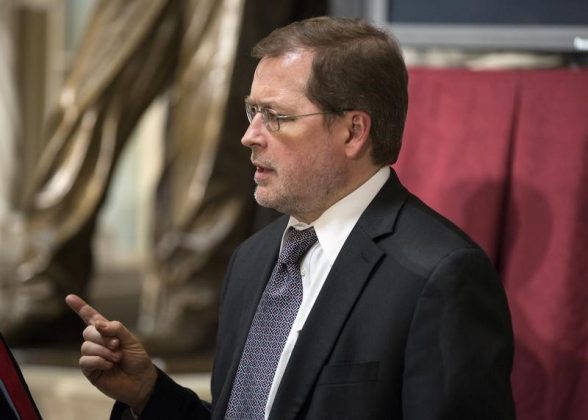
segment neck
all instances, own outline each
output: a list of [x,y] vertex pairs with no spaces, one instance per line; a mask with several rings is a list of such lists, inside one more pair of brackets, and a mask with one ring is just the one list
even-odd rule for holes
[[331,198],[327,201],[325,205],[318,209],[300,214],[292,214],[291,216],[304,223],[310,225],[322,215],[327,210],[336,203],[354,191],[361,186],[377,173],[382,167],[376,167],[372,165],[369,170],[363,171],[355,176],[351,176],[345,186],[339,190],[336,194],[332,194]]

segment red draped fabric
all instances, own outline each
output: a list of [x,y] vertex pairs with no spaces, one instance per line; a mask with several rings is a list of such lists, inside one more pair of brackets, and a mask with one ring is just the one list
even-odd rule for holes
[[512,314],[515,337],[515,361],[512,377],[518,420],[588,420],[588,271],[588,70],[562,69],[558,70],[474,71],[460,69],[411,69],[409,113],[401,156],[395,167],[404,184],[429,204],[467,231],[491,256],[504,282]]

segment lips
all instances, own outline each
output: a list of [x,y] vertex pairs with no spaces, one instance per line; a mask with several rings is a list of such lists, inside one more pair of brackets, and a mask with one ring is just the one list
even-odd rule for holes
[[256,170],[256,171],[263,172],[272,171],[271,165],[265,163],[257,160],[252,160],[252,164],[255,166]]
[[267,174],[274,171],[271,168],[263,166],[257,165],[256,166],[256,174]]
[[271,167],[271,166],[258,161],[252,161],[252,162],[256,169],[255,175],[254,177],[255,181],[259,183],[264,178],[274,171]]

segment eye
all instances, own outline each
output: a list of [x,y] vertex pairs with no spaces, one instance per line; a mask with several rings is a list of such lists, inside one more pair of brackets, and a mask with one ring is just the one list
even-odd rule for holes
[[263,110],[268,120],[274,120],[279,119],[280,115],[275,111],[272,109],[268,108],[264,108]]
[[264,118],[266,122],[266,127],[271,131],[278,131],[280,128],[280,116],[277,112],[272,109],[268,108],[262,108],[261,110],[263,113]]
[[[261,111],[261,109],[259,106],[251,104],[246,102],[245,105],[245,109],[247,117],[250,123],[253,119],[257,113]],[[262,115],[265,120],[265,115],[262,114]]]

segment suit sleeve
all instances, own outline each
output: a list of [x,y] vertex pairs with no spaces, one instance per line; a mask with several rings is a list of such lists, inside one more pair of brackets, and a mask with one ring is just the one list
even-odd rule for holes
[[431,274],[418,301],[407,341],[403,387],[403,419],[408,420],[515,419],[510,381],[513,355],[513,341],[511,321],[506,299],[502,286],[488,259],[480,249],[462,249],[452,253],[441,260]]
[[[175,419],[180,420],[184,419],[197,420],[210,419],[211,415],[211,409],[210,404],[201,400],[194,392],[187,388],[181,386],[175,382],[158,368],[158,378],[153,393],[139,419],[145,420]],[[112,420],[124,420],[131,419],[129,407],[122,403],[117,401],[114,406],[110,418]]]

